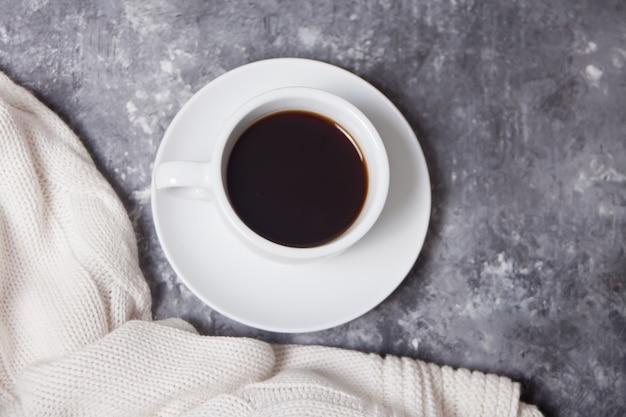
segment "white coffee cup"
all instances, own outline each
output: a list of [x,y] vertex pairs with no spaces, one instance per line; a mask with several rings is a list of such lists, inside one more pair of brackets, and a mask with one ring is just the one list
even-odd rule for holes
[[[230,116],[217,136],[210,161],[166,161],[155,167],[154,180],[157,192],[169,192],[178,191],[176,195],[212,201],[232,231],[250,247],[263,256],[280,261],[302,261],[319,259],[339,254],[360,240],[376,222],[384,207],[389,187],[389,165],[384,145],[375,127],[359,109],[344,99],[323,90],[306,87],[287,87],[267,91],[246,102]],[[361,211],[349,227],[337,237],[327,243],[311,247],[290,247],[273,242],[256,233],[242,221],[231,204],[226,185],[226,171],[231,151],[242,134],[257,121],[270,115],[285,111],[299,111],[312,113],[333,121],[348,133],[356,144],[364,160],[367,171],[367,191]]]

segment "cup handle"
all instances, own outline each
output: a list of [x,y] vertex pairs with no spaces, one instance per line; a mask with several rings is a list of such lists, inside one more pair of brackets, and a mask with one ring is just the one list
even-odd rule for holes
[[209,162],[181,161],[168,161],[158,165],[155,171],[155,186],[157,190],[168,189],[176,189],[180,195],[191,198],[200,199],[212,199],[212,185]]

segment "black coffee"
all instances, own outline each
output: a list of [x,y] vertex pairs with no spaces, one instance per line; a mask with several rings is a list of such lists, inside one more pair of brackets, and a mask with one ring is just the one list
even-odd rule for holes
[[268,116],[256,122],[243,133],[233,148],[227,167],[227,187],[231,203],[242,221],[258,234],[271,241],[290,247],[314,247],[331,241],[349,228],[359,214],[365,201],[368,180],[365,162],[358,148],[347,133],[333,121],[312,113],[297,111],[287,111]]

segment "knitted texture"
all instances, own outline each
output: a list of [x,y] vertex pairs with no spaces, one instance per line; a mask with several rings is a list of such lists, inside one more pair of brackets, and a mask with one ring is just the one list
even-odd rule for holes
[[149,292],[138,266],[136,245],[131,225],[117,196],[95,168],[89,156],[76,137],[61,120],[26,91],[14,85],[5,75],[0,74],[0,204],[0,405],[14,400],[14,379],[25,366],[57,357],[80,348],[102,337],[131,318],[149,319],[150,310]]
[[0,72],[0,312],[0,416],[291,416],[295,415],[352,416],[478,417],[482,416],[541,417],[536,408],[519,402],[519,385],[504,377],[437,366],[406,358],[388,357],[317,346],[276,346],[250,339],[199,336],[189,323],[176,319],[154,322],[150,320],[150,294],[138,265],[136,243],[126,212],[110,186],[98,172],[79,140],[57,116]]

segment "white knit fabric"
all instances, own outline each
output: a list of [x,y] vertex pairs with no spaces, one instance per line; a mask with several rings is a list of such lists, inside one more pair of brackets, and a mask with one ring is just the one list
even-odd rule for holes
[[0,74],[0,416],[358,416],[413,416],[434,417],[541,416],[536,408],[519,402],[519,385],[503,377],[438,366],[406,358],[386,357],[325,347],[275,346],[251,339],[199,336],[187,322],[175,319],[158,322],[150,321],[150,294],[139,268],[133,231],[122,205],[109,185],[98,172],[80,142],[61,120],[31,95]]

